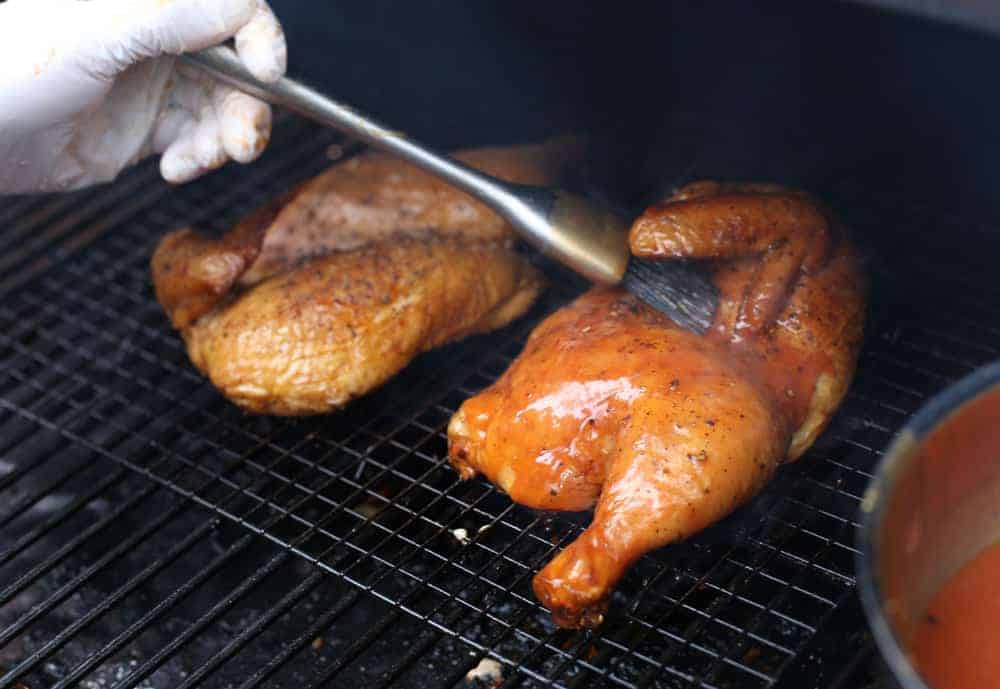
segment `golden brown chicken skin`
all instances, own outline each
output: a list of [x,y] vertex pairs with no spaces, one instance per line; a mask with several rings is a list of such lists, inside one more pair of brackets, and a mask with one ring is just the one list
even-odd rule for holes
[[[485,207],[407,164],[378,154],[367,154],[342,163],[255,211],[220,239],[205,238],[188,228],[164,237],[152,259],[152,273],[158,299],[186,342],[192,360],[226,396],[249,411],[283,415],[322,413],[337,408],[386,381],[420,352],[469,335],[501,327],[525,311],[541,290],[542,278],[512,247],[510,227]],[[479,149],[457,154],[468,163],[514,182],[554,184],[560,171],[584,152],[579,139],[564,138],[533,146]]]
[[298,415],[335,409],[385,382],[418,354],[451,341],[504,326],[525,311],[535,299],[543,285],[537,271],[513,251],[501,245],[464,244],[455,240],[426,241],[404,239],[372,243],[360,250],[335,253],[315,259],[261,283],[223,308],[211,311],[184,332],[191,360],[230,400],[251,411],[279,415]]
[[826,425],[852,379],[862,335],[865,290],[858,257],[819,204],[805,195],[772,187],[701,184],[685,188],[669,201],[649,209],[633,226],[631,243],[634,254],[652,258],[697,258],[709,260],[722,297],[713,328],[703,337],[684,331],[665,316],[619,289],[594,289],[548,318],[533,332],[522,354],[494,385],[462,405],[449,426],[449,459],[465,479],[481,472],[523,505],[546,510],[582,510],[597,504],[591,525],[534,578],[535,592],[563,627],[592,627],[601,623],[613,587],[633,561],[648,551],[690,535],[725,516],[760,490],[780,463],[799,457]]

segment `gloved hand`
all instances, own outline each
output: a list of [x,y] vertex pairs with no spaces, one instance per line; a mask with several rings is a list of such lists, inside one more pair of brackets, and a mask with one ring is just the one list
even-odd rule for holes
[[264,0],[10,0],[0,4],[0,193],[71,190],[113,179],[122,169],[153,153],[161,153],[161,175],[173,184],[188,181],[232,159],[244,163],[255,160],[269,140],[271,117],[269,106],[177,64],[172,56],[217,44],[235,36],[236,51],[249,70],[260,80],[273,81],[286,71],[286,47],[281,27]]

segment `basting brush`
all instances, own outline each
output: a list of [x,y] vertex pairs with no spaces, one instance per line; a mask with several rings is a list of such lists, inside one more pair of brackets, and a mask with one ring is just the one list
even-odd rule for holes
[[437,153],[302,84],[285,77],[268,85],[253,78],[229,48],[217,47],[184,56],[184,60],[241,91],[290,110],[407,161],[462,190],[489,206],[507,221],[535,248],[596,284],[619,285],[667,315],[679,325],[701,335],[711,326],[718,300],[717,290],[704,274],[692,266],[676,261],[648,261],[632,257],[626,240],[630,221],[605,205],[560,189],[513,184],[493,178],[449,157]]

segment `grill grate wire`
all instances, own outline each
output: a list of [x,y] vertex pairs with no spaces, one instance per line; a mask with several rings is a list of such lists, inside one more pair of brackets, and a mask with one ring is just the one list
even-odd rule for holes
[[[863,634],[842,645],[840,627],[864,629],[853,609],[853,540],[858,502],[874,463],[900,424],[930,395],[1000,351],[1000,324],[985,251],[975,260],[932,243],[950,230],[987,242],[990,226],[959,221],[833,180],[826,194],[863,231],[878,227],[872,326],[854,387],[831,428],[802,461],[785,468],[757,500],[701,535],[643,558],[619,587],[608,622],[594,633],[557,630],[531,594],[530,577],[581,528],[574,516],[537,514],[516,506],[485,481],[459,483],[444,458],[446,423],[458,404],[504,371],[537,321],[579,291],[579,282],[560,277],[532,313],[499,333],[478,337],[423,356],[387,386],[328,418],[280,420],[242,415],[195,372],[152,295],[147,259],[162,233],[192,222],[217,232],[264,199],[329,165],[328,146],[347,148],[336,136],[283,116],[270,151],[256,166],[223,170],[194,185],[171,189],[157,180],[155,166],[143,165],[114,186],[64,196],[10,200],[0,214],[0,408],[0,683],[40,687],[465,686],[465,674],[487,656],[501,663],[504,687],[804,687],[806,655],[832,671],[843,653],[867,653]],[[905,257],[885,258],[903,237],[914,247]],[[462,545],[452,533],[466,528],[472,541]]]

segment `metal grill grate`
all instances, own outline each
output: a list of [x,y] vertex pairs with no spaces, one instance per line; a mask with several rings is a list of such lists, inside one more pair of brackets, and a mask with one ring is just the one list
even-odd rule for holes
[[[619,587],[608,622],[596,633],[558,631],[530,592],[530,577],[581,528],[572,517],[538,515],[516,506],[483,480],[460,484],[446,462],[444,428],[458,404],[504,371],[537,320],[575,294],[575,282],[552,290],[528,317],[497,334],[479,337],[423,356],[390,384],[335,416],[293,421],[244,416],[196,374],[152,295],[147,261],[161,233],[192,222],[220,230],[263,199],[324,167],[335,136],[286,118],[261,164],[217,173],[198,184],[170,190],[147,165],[112,187],[58,198],[15,199],[0,209],[0,276],[0,607],[0,662],[4,683],[40,687],[460,686],[483,657],[500,662],[505,686],[737,687],[802,686],[807,677],[835,676],[840,658],[863,650],[862,622],[853,611],[853,536],[858,499],[876,457],[899,425],[929,394],[998,353],[1000,320],[987,267],[936,249],[911,251],[935,260],[882,262],[877,269],[875,317],[855,387],[830,431],[803,460],[787,468],[753,503],[706,533],[643,558]],[[940,233],[925,209],[908,216],[885,195],[833,184],[828,191],[858,226],[885,247],[962,232],[983,239],[988,230],[957,222]],[[451,531],[466,528],[472,541],[463,545]]]

